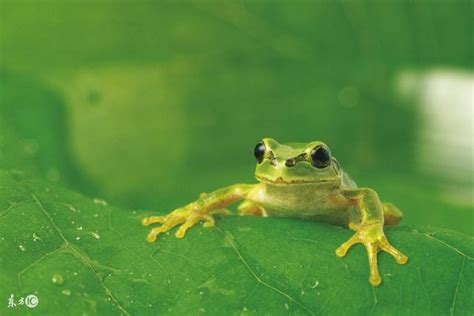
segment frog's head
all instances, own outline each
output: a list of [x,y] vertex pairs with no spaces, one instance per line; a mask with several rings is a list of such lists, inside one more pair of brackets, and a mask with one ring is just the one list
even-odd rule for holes
[[255,175],[259,181],[268,183],[285,185],[290,184],[319,183],[337,182],[341,179],[341,174],[339,164],[331,154],[327,145],[319,141],[316,141],[305,144],[301,143],[280,144],[272,138],[265,138],[257,144],[254,150],[254,154],[257,160]]

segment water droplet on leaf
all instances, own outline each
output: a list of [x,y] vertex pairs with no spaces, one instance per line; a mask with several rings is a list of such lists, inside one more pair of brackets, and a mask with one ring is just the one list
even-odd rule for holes
[[62,291],[62,295],[63,294],[67,296],[70,296],[71,295],[71,291],[67,289],[65,289]]
[[37,240],[41,240],[41,238],[35,233],[32,234],[33,240],[35,243]]
[[99,198],[94,198],[94,200],[93,200],[95,204],[106,206],[109,204],[104,200]]
[[55,273],[57,274],[53,274],[52,278],[52,282],[59,285],[63,283],[64,281],[63,277],[59,274]]

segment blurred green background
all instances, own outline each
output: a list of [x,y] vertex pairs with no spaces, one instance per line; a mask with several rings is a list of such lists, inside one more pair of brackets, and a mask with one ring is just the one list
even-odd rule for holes
[[404,224],[439,226],[473,235],[473,84],[472,1],[179,1],[0,1],[0,168],[18,169],[122,206],[167,211],[195,199],[199,193],[239,182],[254,182],[253,146],[263,137],[273,137],[281,142],[323,140],[359,185],[375,188],[382,198],[399,206],[405,213]]

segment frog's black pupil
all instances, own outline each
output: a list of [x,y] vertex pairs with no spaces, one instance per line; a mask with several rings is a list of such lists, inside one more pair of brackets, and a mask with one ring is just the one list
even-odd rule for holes
[[258,143],[255,147],[254,151],[254,155],[258,163],[261,163],[263,160],[265,152],[265,145],[262,143]]
[[311,155],[312,163],[315,167],[319,168],[323,168],[329,165],[330,157],[329,151],[322,147],[316,147],[316,148],[312,150]]

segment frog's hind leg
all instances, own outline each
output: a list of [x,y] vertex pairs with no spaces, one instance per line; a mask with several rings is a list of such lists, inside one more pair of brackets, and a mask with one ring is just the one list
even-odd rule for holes
[[244,200],[243,202],[239,204],[238,208],[237,208],[239,215],[244,216],[256,216],[267,217],[268,215],[264,208],[260,205],[256,203],[249,200]]
[[384,222],[385,226],[387,226],[398,225],[401,220],[403,217],[403,215],[401,211],[391,203],[382,203],[383,209],[384,218]]

